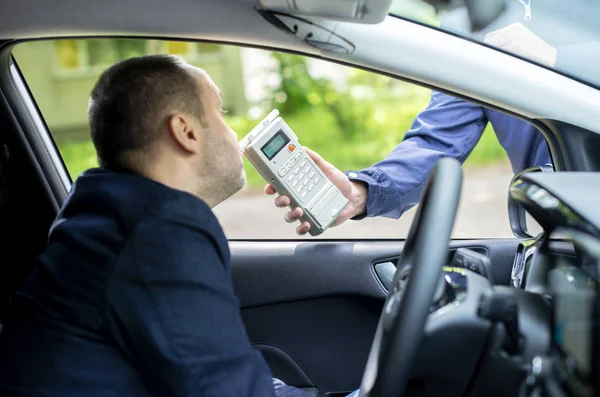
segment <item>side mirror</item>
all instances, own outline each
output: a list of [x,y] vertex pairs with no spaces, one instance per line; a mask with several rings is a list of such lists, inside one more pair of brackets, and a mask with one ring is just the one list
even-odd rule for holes
[[[543,231],[542,227],[531,217],[521,205],[513,199],[509,190],[508,199],[508,212],[511,229],[514,235],[518,238],[532,238]],[[516,174],[511,181],[510,186],[522,176],[525,174],[533,172],[554,172],[554,168],[550,163],[543,166],[538,166],[526,169]]]

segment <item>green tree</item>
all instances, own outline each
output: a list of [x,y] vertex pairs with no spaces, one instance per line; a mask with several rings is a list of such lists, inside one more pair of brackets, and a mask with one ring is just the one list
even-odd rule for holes
[[359,102],[351,95],[350,87],[340,93],[331,80],[323,78],[315,78],[310,75],[308,67],[307,58],[291,54],[277,53],[272,53],[272,57],[277,61],[277,72],[281,78],[279,85],[273,89],[272,106],[280,109],[283,116],[309,110],[313,107],[322,107],[333,117],[341,135],[347,140],[353,140],[358,136],[366,132],[369,119],[372,114],[372,106],[370,102]]

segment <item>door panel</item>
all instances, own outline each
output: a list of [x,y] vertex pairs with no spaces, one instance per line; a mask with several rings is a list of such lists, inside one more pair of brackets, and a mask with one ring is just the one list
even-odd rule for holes
[[[324,392],[345,392],[358,388],[386,293],[374,271],[374,264],[389,260],[395,263],[402,249],[403,241],[231,241],[233,282],[242,307],[242,314],[251,342],[262,351],[275,376],[293,385],[301,387],[317,387]],[[509,285],[510,273],[518,241],[514,239],[460,240],[452,242],[451,249],[470,248],[486,254],[491,259],[494,279],[497,284]]]

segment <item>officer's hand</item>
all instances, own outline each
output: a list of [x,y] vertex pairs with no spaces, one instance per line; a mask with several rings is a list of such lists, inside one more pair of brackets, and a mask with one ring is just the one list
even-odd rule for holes
[[[346,175],[331,164],[324,160],[321,156],[307,148],[304,148],[309,155],[326,176],[340,191],[349,201],[346,207],[332,224],[331,227],[336,226],[355,216],[363,213],[366,209],[367,188],[361,183],[350,182]],[[287,213],[284,217],[285,221],[289,223],[293,223],[301,218],[303,214],[303,210],[297,206]],[[275,200],[275,205],[281,208],[291,206],[291,199],[286,195],[279,195]],[[302,235],[306,234],[310,228],[309,222],[304,222],[296,228],[297,234]],[[265,190],[266,194],[271,195],[276,194],[275,188],[270,185],[266,185]]]
[[556,48],[552,47],[537,36],[521,23],[514,23],[506,27],[489,33],[484,38],[484,42],[512,53],[538,62],[551,67],[556,65],[557,52]]

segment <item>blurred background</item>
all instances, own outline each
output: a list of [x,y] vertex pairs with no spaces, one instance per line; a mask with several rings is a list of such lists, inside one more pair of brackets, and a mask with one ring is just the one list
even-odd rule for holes
[[[282,116],[299,137],[302,144],[316,151],[342,171],[367,167],[384,158],[402,139],[415,117],[428,103],[431,92],[425,88],[369,72],[303,56],[213,43],[126,39],[87,39],[77,40],[34,41],[18,45],[13,53],[57,145],[72,179],[97,163],[87,124],[87,106],[89,94],[100,73],[108,66],[122,59],[145,54],[166,53],[181,55],[190,63],[206,70],[223,92],[226,120],[239,135],[240,139],[273,108],[277,108]],[[454,234],[458,237],[511,237],[506,208],[506,194],[511,175],[510,164],[489,125],[477,146],[465,163],[465,180],[462,204]],[[239,193],[215,210],[229,238],[298,238],[294,232],[295,226],[283,222],[284,210],[273,207],[272,198],[263,193],[264,181],[247,162],[248,185]],[[329,230],[319,238],[393,238],[406,237],[414,209],[398,220],[381,218],[348,223]],[[417,1],[404,1],[400,13],[435,23],[436,15],[429,7]]]

